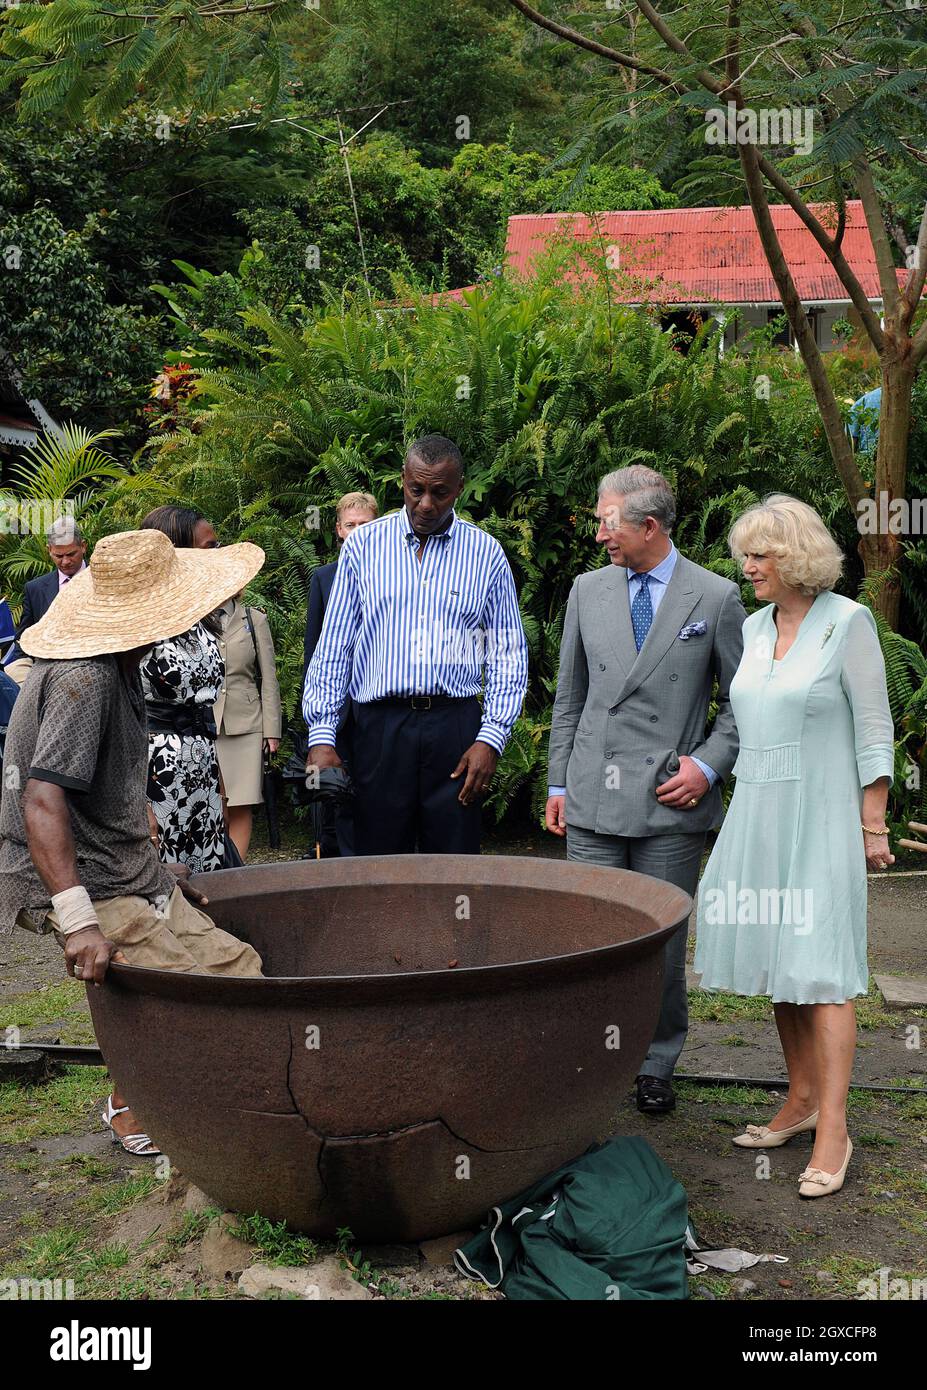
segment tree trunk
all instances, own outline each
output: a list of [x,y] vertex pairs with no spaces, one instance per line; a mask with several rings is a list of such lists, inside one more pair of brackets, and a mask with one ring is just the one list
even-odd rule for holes
[[[873,595],[873,607],[897,631],[901,594],[900,576],[897,568],[902,538],[909,530],[910,512],[906,497],[907,453],[911,419],[911,406],[915,372],[911,359],[911,339],[907,333],[900,334],[886,321],[885,350],[882,356],[882,389],[872,515],[875,524],[862,530],[858,548],[867,579],[881,579]],[[891,505],[896,498],[902,504],[899,514],[894,512]]]

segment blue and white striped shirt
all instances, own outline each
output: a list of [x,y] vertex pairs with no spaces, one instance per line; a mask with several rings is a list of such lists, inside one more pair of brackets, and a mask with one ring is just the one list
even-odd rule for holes
[[500,544],[484,531],[454,514],[447,530],[426,540],[421,560],[417,559],[418,542],[405,508],[355,529],[344,542],[318,645],[308,668],[303,694],[303,712],[308,728],[309,745],[334,745],[339,711],[347,695],[359,703],[415,694],[441,694],[452,697],[474,697],[485,684],[481,725],[476,737],[501,753],[522,705],[527,683],[527,650],[512,573]]

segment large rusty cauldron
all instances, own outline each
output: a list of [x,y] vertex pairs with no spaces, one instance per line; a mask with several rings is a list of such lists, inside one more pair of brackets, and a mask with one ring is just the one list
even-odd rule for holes
[[111,966],[102,989],[87,988],[96,1032],[109,1068],[143,1124],[182,1173],[227,1208],[266,1216],[321,1237],[344,1225],[365,1241],[417,1240],[478,1224],[488,1210],[608,1134],[618,1105],[647,1050],[658,1017],[664,940],[688,917],[692,901],[682,890],[643,875],[584,864],[514,857],[410,855],[326,860],[223,871],[197,878],[215,922],[254,944],[271,979],[234,979]]

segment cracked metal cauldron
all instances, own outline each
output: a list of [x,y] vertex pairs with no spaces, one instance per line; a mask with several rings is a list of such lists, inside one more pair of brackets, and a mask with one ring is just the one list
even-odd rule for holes
[[651,877],[579,863],[496,856],[411,855],[300,862],[219,872],[198,878],[215,922],[254,944],[271,979],[232,979],[112,966],[102,989],[87,989],[97,1036],[110,1070],[145,1126],[182,1173],[225,1207],[286,1222],[313,1235],[330,1236],[342,1225],[367,1241],[420,1239],[476,1225],[490,1208],[604,1137],[649,1045],[658,1014],[664,941],[691,911],[689,895]]

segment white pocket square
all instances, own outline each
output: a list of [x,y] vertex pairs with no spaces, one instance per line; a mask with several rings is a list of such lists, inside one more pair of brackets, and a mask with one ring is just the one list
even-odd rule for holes
[[678,634],[678,640],[682,641],[686,641],[695,636],[705,635],[707,628],[707,624],[706,620],[699,620],[683,627]]

